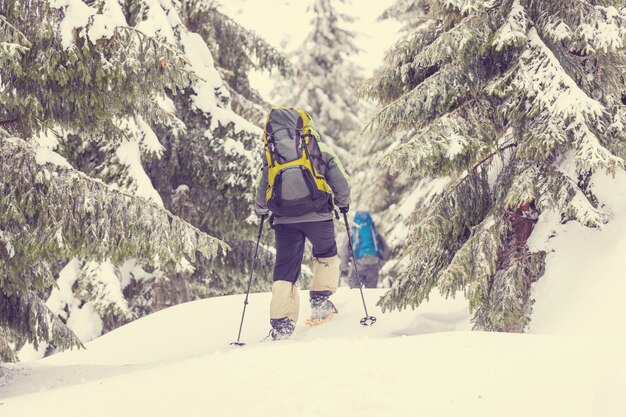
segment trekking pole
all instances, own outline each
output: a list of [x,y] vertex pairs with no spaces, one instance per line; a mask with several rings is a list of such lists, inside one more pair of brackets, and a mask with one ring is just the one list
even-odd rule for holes
[[362,288],[362,283],[359,275],[355,257],[354,252],[351,236],[348,224],[347,212],[343,212],[344,221],[350,247],[350,252],[356,276],[359,280],[359,288],[365,312],[365,317],[360,320],[360,324],[365,326],[372,325],[376,322],[376,317],[368,315],[368,313]]
[[232,345],[241,346],[245,346],[245,343],[240,341],[240,338],[246,310],[251,284],[253,278],[254,268],[256,263],[258,252],[259,245],[265,219],[267,215],[263,215],[261,218],[258,234],[255,250],[251,267],[250,275],[247,286],[246,296],[244,300],[244,305],[238,334],[237,341],[229,343]]

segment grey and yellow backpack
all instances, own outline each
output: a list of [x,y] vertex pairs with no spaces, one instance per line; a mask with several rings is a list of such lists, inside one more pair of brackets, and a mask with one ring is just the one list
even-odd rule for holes
[[332,211],[332,194],[331,189],[321,171],[321,167],[323,163],[322,156],[318,142],[320,136],[313,121],[306,112],[301,109],[277,107],[270,110],[265,123],[263,138],[265,146],[265,154],[268,167],[268,187],[265,198],[269,209],[274,215],[284,217],[295,217],[321,210],[326,207],[328,211]]

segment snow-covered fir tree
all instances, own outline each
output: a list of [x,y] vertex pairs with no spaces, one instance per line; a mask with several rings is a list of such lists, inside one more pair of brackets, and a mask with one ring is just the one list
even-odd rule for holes
[[215,59],[215,64],[230,93],[230,103],[233,110],[244,118],[260,125],[264,122],[267,110],[270,106],[250,84],[248,77],[249,72],[253,69],[262,69],[283,77],[289,77],[295,75],[295,69],[287,60],[286,56],[275,49],[253,32],[243,27],[220,11],[216,3],[202,0],[192,0],[185,3],[181,13],[189,29],[200,34],[208,45]]
[[345,28],[352,18],[337,11],[336,3],[346,0],[315,0],[309,10],[314,14],[309,25],[303,25],[303,30],[311,29],[301,47],[294,53],[293,60],[301,72],[291,77],[278,87],[274,101],[283,105],[301,107],[310,113],[323,135],[330,143],[345,147],[361,128],[364,109],[363,104],[350,98],[354,88],[361,79],[361,71],[350,58],[359,51],[354,42],[355,34]]
[[[156,267],[173,259],[178,263],[198,245],[180,232],[189,229],[197,241],[197,229],[177,220],[160,207],[131,199],[87,178],[82,179],[61,156],[55,159],[67,168],[58,172],[44,167],[49,149],[36,146],[35,135],[57,130],[59,137],[81,138],[84,144],[108,141],[111,146],[122,143],[129,133],[119,122],[122,117],[132,120],[167,119],[168,115],[154,104],[156,95],[162,94],[165,86],[181,83],[188,73],[179,67],[165,75],[155,54],[178,64],[182,58],[157,41],[137,31],[113,27],[105,18],[91,21],[92,32],[76,30],[60,9],[70,7],[41,1],[2,1],[0,9],[2,38],[0,80],[0,117],[8,132],[2,132],[3,206],[0,227],[2,235],[2,323],[3,331],[2,350],[4,359],[13,355],[6,340],[22,339],[32,343],[49,342],[60,347],[76,344],[76,340],[65,326],[51,315],[42,300],[50,286],[59,263],[74,256],[89,256],[94,258],[132,256],[145,248],[141,257]],[[188,243],[174,247],[166,240],[169,233],[175,240],[184,238]],[[117,209],[131,210],[124,218],[115,219]],[[70,10],[80,14],[80,5]],[[149,227],[154,220],[156,228]]]
[[[2,192],[0,198],[0,276],[0,359],[11,360],[16,346],[8,342],[31,342],[36,347],[40,343],[53,348],[64,348],[81,344],[66,324],[55,315],[45,300],[60,265],[72,258],[88,258],[98,261],[109,260],[120,263],[130,257],[155,268],[176,268],[195,261],[198,252],[207,257],[216,256],[219,242],[159,206],[110,187],[75,170],[60,156],[34,145],[27,140],[11,136],[2,129],[0,133],[0,184]],[[106,288],[101,291],[91,289],[87,297],[96,301],[111,292]]]
[[[199,82],[173,96],[173,108],[186,127],[184,135],[176,135],[166,129],[159,129],[158,134],[165,148],[164,157],[152,160],[148,167],[148,173],[168,208],[196,226],[228,242],[231,248],[227,255],[197,263],[190,280],[182,280],[176,275],[168,273],[169,282],[176,287],[172,293],[179,293],[182,300],[237,292],[244,288],[250,265],[250,252],[254,244],[250,239],[256,237],[256,226],[251,218],[252,183],[260,164],[257,158],[261,150],[260,129],[267,106],[250,86],[247,75],[253,67],[287,74],[292,69],[282,55],[257,36],[242,27],[220,12],[213,3],[193,0],[182,4],[179,14],[186,28],[194,31],[198,41],[195,47],[182,46],[195,72],[200,75]],[[270,252],[262,251],[258,276],[267,277],[273,261]],[[217,92],[217,104],[209,106],[209,101],[200,97]],[[255,289],[267,289],[267,281],[259,280],[253,284]],[[202,81],[211,79],[209,85]]]
[[[252,157],[259,151],[258,128],[229,110],[230,90],[221,79],[205,38],[188,30],[199,12],[213,11],[199,2],[137,1],[123,2],[105,0],[85,3],[78,0],[48,1],[1,1],[0,29],[5,40],[0,50],[0,97],[0,119],[9,133],[3,133],[3,151],[22,138],[24,153],[43,165],[49,154],[66,169],[61,171],[72,179],[82,170],[87,185],[93,176],[124,190],[115,192],[102,184],[97,194],[89,194],[79,186],[55,192],[68,194],[48,202],[55,212],[85,206],[84,210],[44,227],[39,222],[41,208],[31,201],[38,196],[7,184],[28,165],[17,160],[1,169],[11,170],[13,176],[6,176],[2,201],[19,212],[28,209],[29,216],[14,224],[12,210],[4,210],[0,226],[3,267],[11,270],[1,285],[3,314],[2,350],[5,359],[13,354],[6,341],[41,343],[59,348],[78,343],[64,324],[72,313],[88,306],[102,318],[104,331],[163,306],[201,296],[229,293],[243,287],[249,260],[244,255],[255,226],[244,222],[249,216],[250,188],[256,166]],[[238,53],[256,55],[262,65],[282,67],[280,55],[254,37],[255,47],[242,47]],[[236,250],[234,260],[221,251],[209,264],[209,256],[217,255],[216,244],[202,233],[209,231],[229,239]],[[42,303],[61,268],[74,298],[54,290],[46,308]],[[32,245],[36,235],[50,241],[46,256]],[[40,173],[31,168],[37,184],[58,176],[54,173]],[[242,29],[226,21],[234,40],[244,38]],[[33,275],[17,289],[8,284],[25,273]],[[32,229],[21,242],[15,238],[16,226]],[[163,209],[163,205],[199,228],[183,223]],[[116,240],[114,246],[105,240],[98,247],[96,237]],[[106,203],[119,194],[124,202]],[[198,279],[181,281],[195,271]],[[266,255],[262,266],[269,268],[270,256]],[[132,194],[152,201],[134,201]],[[199,249],[206,257],[190,256]],[[223,33],[220,42],[233,40]],[[61,320],[54,319],[50,312],[60,314]],[[126,229],[106,229],[124,225]]]
[[532,307],[531,284],[543,274],[545,253],[531,253],[526,243],[537,219],[545,211],[556,211],[564,221],[578,221],[590,227],[601,227],[609,219],[588,186],[594,172],[623,170],[626,145],[624,94],[625,69],[626,11],[624,1],[536,0],[433,0],[412,2],[427,13],[416,31],[389,52],[387,65],[358,89],[361,95],[378,101],[383,107],[371,122],[382,133],[403,135],[379,162],[391,171],[446,182],[448,187],[415,213],[403,258],[395,265],[401,276],[379,303],[386,309],[416,307],[437,287],[445,296],[464,291],[474,312],[475,329],[524,331]]
[[429,5],[427,2],[417,2],[414,0],[398,0],[379,15],[379,20],[383,20],[392,19],[397,20],[403,23],[402,32],[407,32],[412,33],[421,22],[425,21],[424,15],[428,13]]

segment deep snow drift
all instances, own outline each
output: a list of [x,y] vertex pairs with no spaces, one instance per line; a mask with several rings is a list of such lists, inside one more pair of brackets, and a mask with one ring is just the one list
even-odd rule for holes
[[[314,327],[299,325],[291,341],[261,342],[267,331],[269,294],[252,294],[241,339],[248,343],[243,349],[230,346],[238,328],[243,296],[233,296],[193,302],[165,310],[122,327],[88,344],[87,350],[62,353],[38,362],[4,366],[0,394],[0,410],[2,417],[63,416],[304,416],[448,416],[471,415],[494,416],[608,416],[621,406],[618,389],[622,386],[615,355],[583,338],[470,332],[467,305],[463,300],[446,301],[436,296],[416,311],[386,314],[370,308],[380,321],[370,328],[359,326],[363,311],[358,290],[341,289],[334,297],[341,314],[324,326]],[[365,290],[369,305],[383,290]]]

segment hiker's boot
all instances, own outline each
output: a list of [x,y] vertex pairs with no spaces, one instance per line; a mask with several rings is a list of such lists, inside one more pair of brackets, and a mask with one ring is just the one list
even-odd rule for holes
[[271,319],[270,323],[272,327],[269,334],[273,340],[278,340],[285,339],[289,338],[295,329],[295,322],[289,318],[285,317],[280,319]]
[[270,323],[272,327],[270,331],[270,336],[275,340],[288,338],[295,331],[295,325],[298,319],[299,307],[299,294],[295,285],[288,281],[278,280],[274,282],[272,289],[272,299],[270,305]]
[[323,321],[328,319],[338,312],[338,311],[334,304],[328,299],[328,295],[310,295],[311,311],[311,321],[315,322],[319,321]]

